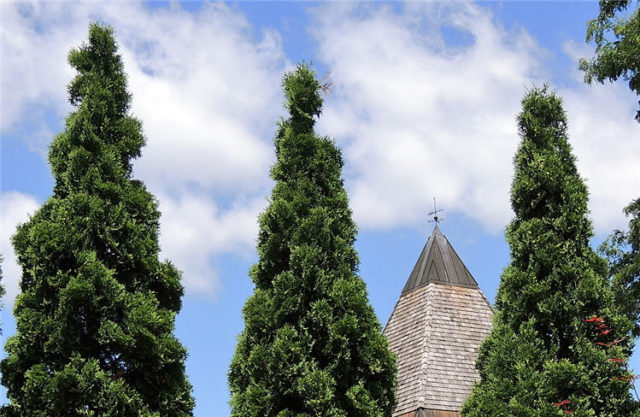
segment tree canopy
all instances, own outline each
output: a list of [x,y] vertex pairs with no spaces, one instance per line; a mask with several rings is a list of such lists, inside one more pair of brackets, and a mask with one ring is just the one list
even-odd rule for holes
[[606,262],[591,249],[589,240],[592,236],[591,224],[587,216],[587,188],[578,173],[567,135],[567,123],[560,98],[546,87],[533,89],[524,97],[518,123],[522,140],[514,160],[515,172],[511,190],[511,203],[516,216],[507,228],[506,236],[511,252],[511,262],[503,271],[495,305],[494,328],[481,348],[477,364],[481,378],[463,408],[462,415],[466,417],[507,416],[536,416],[543,417],[567,415],[608,417],[631,416],[635,406],[629,392],[630,375],[626,365],[632,343],[630,336],[631,323],[616,305],[607,272]]
[[10,404],[2,409],[3,416],[41,417],[46,416],[180,417],[191,415],[194,404],[184,368],[186,350],[172,334],[175,316],[181,307],[182,289],[179,272],[171,263],[158,261],[159,214],[156,201],[141,182],[131,178],[132,160],[139,156],[145,141],[139,121],[129,115],[130,96],[126,88],[126,77],[111,28],[91,23],[88,42],[70,52],[68,61],[78,73],[68,87],[70,101],[77,109],[66,118],[65,130],[54,138],[48,153],[55,182],[53,194],[26,223],[19,226],[13,242],[22,273],[20,284],[21,293],[15,303],[17,331],[6,343],[7,356],[0,365]]
[[300,65],[283,78],[285,102],[289,117],[279,123],[275,146],[277,160],[270,173],[275,183],[268,208],[259,217],[258,262],[249,270],[256,290],[244,306],[245,329],[240,336],[229,374],[232,417],[274,416],[364,417],[391,416],[395,403],[395,364],[377,318],[369,304],[364,281],[357,275],[358,257],[353,245],[357,235],[341,176],[342,160],[340,152],[330,139],[316,135],[312,129],[322,107],[321,85],[307,65]]

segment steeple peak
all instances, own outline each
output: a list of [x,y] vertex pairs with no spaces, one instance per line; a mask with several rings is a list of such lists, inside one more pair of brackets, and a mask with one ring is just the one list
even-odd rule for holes
[[477,289],[478,285],[451,245],[436,224],[431,235],[427,241],[402,292],[404,294],[431,283],[436,283]]

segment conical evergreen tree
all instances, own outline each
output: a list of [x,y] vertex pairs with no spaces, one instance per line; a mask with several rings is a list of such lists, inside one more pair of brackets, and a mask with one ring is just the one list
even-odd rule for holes
[[184,367],[185,349],[172,334],[175,316],[181,307],[182,288],[179,273],[171,263],[158,261],[159,214],[156,201],[141,182],[131,178],[131,159],[138,157],[144,142],[140,122],[128,114],[130,96],[126,89],[126,78],[111,28],[93,24],[89,28],[89,42],[69,53],[69,61],[78,73],[69,86],[70,101],[77,109],[67,117],[65,131],[57,136],[50,147],[49,158],[55,181],[54,193],[28,222],[19,227],[13,241],[19,264],[22,268],[21,293],[14,306],[18,333],[6,342],[7,358],[1,362],[2,380],[11,403],[2,410],[4,416],[80,416],[147,417],[190,416],[194,405]]
[[277,161],[270,172],[275,184],[269,206],[259,219],[260,229],[258,240],[259,262],[249,271],[256,290],[244,307],[245,329],[241,335],[229,374],[233,417],[337,416],[362,417],[390,416],[394,407],[395,365],[378,321],[369,303],[364,282],[357,276],[358,256],[353,246],[356,234],[341,176],[342,159],[340,152],[328,138],[318,136],[313,132],[314,120],[322,110],[321,86],[308,66],[300,65],[296,70],[285,75],[283,82],[289,118],[280,122],[275,142]]
[[613,293],[606,272],[606,262],[591,249],[592,228],[587,216],[587,188],[578,174],[567,136],[567,124],[560,98],[545,88],[531,90],[523,100],[523,110],[518,119],[522,141],[515,158],[515,173],[510,200],[516,216],[507,229],[506,235],[511,251],[511,264],[504,270],[496,299],[494,329],[482,346],[477,364],[482,378],[463,408],[462,415],[468,417],[542,417],[570,415],[578,417],[614,417],[631,416],[633,412],[626,360],[630,352],[632,324],[615,304]]

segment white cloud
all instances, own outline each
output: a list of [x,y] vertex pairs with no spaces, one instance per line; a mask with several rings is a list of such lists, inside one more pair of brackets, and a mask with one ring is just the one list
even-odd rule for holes
[[194,293],[203,294],[215,294],[220,284],[216,274],[212,276],[212,263],[218,254],[244,254],[248,256],[252,253],[257,235],[257,217],[266,204],[266,199],[237,202],[225,211],[221,210],[215,201],[202,194],[185,193],[176,198],[167,198],[160,196],[160,209],[162,213],[160,243],[162,250],[161,256],[169,259],[181,269],[187,271],[183,276],[183,285]]
[[[13,127],[21,120],[30,104],[39,103],[41,107],[50,106],[59,111],[66,109],[66,85],[74,72],[66,63],[68,47],[83,37],[77,25],[70,26],[64,25],[59,16],[52,16],[50,22],[43,13],[44,4],[33,2],[18,3],[2,2],[0,6],[1,18],[2,47],[0,51],[3,67],[1,72],[2,108],[2,116],[0,128],[4,132]],[[68,10],[71,21],[78,18],[72,10]]]
[[[389,8],[376,5],[320,8],[315,12],[318,19],[315,33],[320,45],[321,57],[332,71],[335,93],[328,101],[321,127],[343,142],[347,160],[355,176],[348,181],[355,215],[359,225],[369,228],[388,228],[424,221],[426,211],[431,208],[434,195],[445,209],[461,212],[485,225],[490,230],[499,230],[510,215],[508,192],[511,179],[511,161],[518,142],[515,120],[523,90],[541,77],[540,48],[523,30],[506,31],[494,23],[489,13],[471,4],[457,2],[453,5],[411,3],[399,15]],[[450,48],[439,29],[444,25],[457,32],[461,43]]]
[[[281,113],[280,74],[289,67],[278,33],[270,31],[257,32],[240,12],[221,3],[205,4],[200,11],[186,12],[178,6],[158,7],[129,2],[2,2],[0,22],[2,34],[2,117],[0,128],[4,135],[26,125],[41,126],[31,137],[51,136],[44,116],[52,111],[60,117],[72,110],[66,99],[66,86],[74,74],[66,62],[67,51],[85,41],[88,23],[94,19],[114,26],[129,78],[133,114],[143,121],[148,143],[134,169],[159,199],[162,213],[162,254],[184,271],[184,283],[190,293],[214,292],[221,285],[214,265],[218,253],[250,253],[256,234],[256,215],[265,204],[264,196],[270,184],[266,174],[272,159],[271,140],[277,115]],[[549,78],[544,68],[545,53],[523,29],[502,29],[487,10],[467,2],[409,4],[323,4],[314,10],[314,34],[318,41],[319,61],[332,70],[333,94],[329,96],[318,128],[340,141],[345,153],[347,182],[357,222],[364,228],[390,228],[423,222],[435,195],[441,207],[462,213],[482,223],[489,231],[498,232],[512,215],[508,199],[513,157],[518,141],[515,119],[524,90]],[[638,188],[636,125],[630,116],[635,102],[622,87],[589,87],[581,85],[561,88],[569,117],[571,137],[583,176],[588,178],[596,229],[602,232],[625,225],[620,210]]]
[[[559,88],[559,93],[563,98],[569,122],[569,135],[578,159],[577,164],[581,175],[586,179],[590,192],[590,207],[595,229],[601,233],[609,234],[614,228],[626,229],[628,220],[622,213],[622,209],[639,195],[640,185],[640,126],[634,119],[637,97],[628,88],[627,82],[586,85],[581,83],[585,75],[576,68],[572,75],[577,82],[574,88]],[[576,62],[581,57],[590,56],[592,50],[569,43],[565,45],[565,52]]]
[[[319,44],[321,58],[331,70],[335,86],[320,122],[321,128],[342,143],[350,175],[347,181],[357,222],[365,228],[390,228],[424,222],[426,212],[432,208],[432,196],[437,196],[440,207],[469,216],[484,225],[488,231],[500,232],[512,215],[508,198],[513,169],[512,159],[519,141],[515,119],[521,108],[520,101],[527,88],[541,84],[551,76],[543,69],[547,53],[521,28],[506,30],[494,21],[489,10],[467,2],[443,3],[409,3],[399,12],[386,5],[372,4],[329,5],[315,9],[316,26],[314,32]],[[616,90],[593,89],[580,85],[559,91],[565,101],[580,170],[589,180],[595,228],[604,234],[622,219],[620,210],[638,189],[638,144],[638,129],[629,115],[634,102]],[[601,138],[619,136],[626,138],[612,147]]]
[[[256,216],[259,209],[255,202],[263,200],[269,185],[267,173],[273,158],[271,143],[277,117],[282,111],[280,87],[281,72],[289,65],[284,56],[279,35],[272,30],[256,33],[243,14],[221,3],[204,4],[199,11],[187,12],[175,4],[163,8],[137,2],[43,2],[13,3],[2,2],[2,131],[9,132],[28,122],[32,125],[46,125],[45,114],[52,111],[61,117],[73,109],[66,100],[66,86],[75,73],[66,62],[68,50],[86,41],[88,23],[96,20],[113,26],[128,76],[129,90],[133,94],[132,113],[142,121],[147,143],[141,159],[135,162],[135,172],[159,198],[163,212],[162,231],[163,254],[183,270],[187,290],[215,289],[219,284],[214,266],[207,257],[236,248],[254,245]],[[192,230],[197,230],[203,225],[209,225],[207,238],[192,239],[185,236]],[[196,261],[186,257],[187,253],[198,254]],[[183,247],[170,242],[183,242]]]
[[270,139],[275,128],[274,121],[282,108],[280,96],[280,75],[286,65],[278,33],[265,31],[258,42],[253,39],[252,28],[242,15],[219,3],[206,4],[198,14],[163,9],[149,14],[145,31],[140,31],[133,16],[131,23],[115,26],[123,42],[125,62],[134,96],[133,111],[143,121],[149,144],[137,166],[138,172],[151,181],[178,188],[189,182],[195,182],[206,189],[220,191],[253,191],[266,183],[263,179],[273,158]]
[[18,225],[27,221],[39,206],[39,204],[34,197],[17,192],[4,192],[0,194],[0,252],[3,257],[2,270],[3,274],[2,281],[6,291],[4,299],[6,304],[11,305],[15,297],[18,293],[18,285],[21,274],[11,242],[11,239],[15,232]]
[[586,179],[590,192],[590,201],[589,205],[596,232],[608,234],[615,228],[626,229],[628,220],[622,215],[622,210],[632,199],[637,198],[640,190],[640,127],[634,119],[635,112],[633,106],[634,98],[625,85],[595,85],[568,90],[561,89],[559,92],[563,98],[569,121],[569,135],[578,159],[577,164],[582,177]]

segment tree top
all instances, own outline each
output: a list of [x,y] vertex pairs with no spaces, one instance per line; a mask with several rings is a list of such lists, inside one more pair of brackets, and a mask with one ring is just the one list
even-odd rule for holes
[[319,116],[322,110],[323,100],[321,96],[321,86],[309,64],[298,64],[295,70],[284,75],[283,80],[283,85],[285,96],[285,107],[290,113],[292,122],[302,122],[306,128],[312,128],[314,122],[313,118]]

